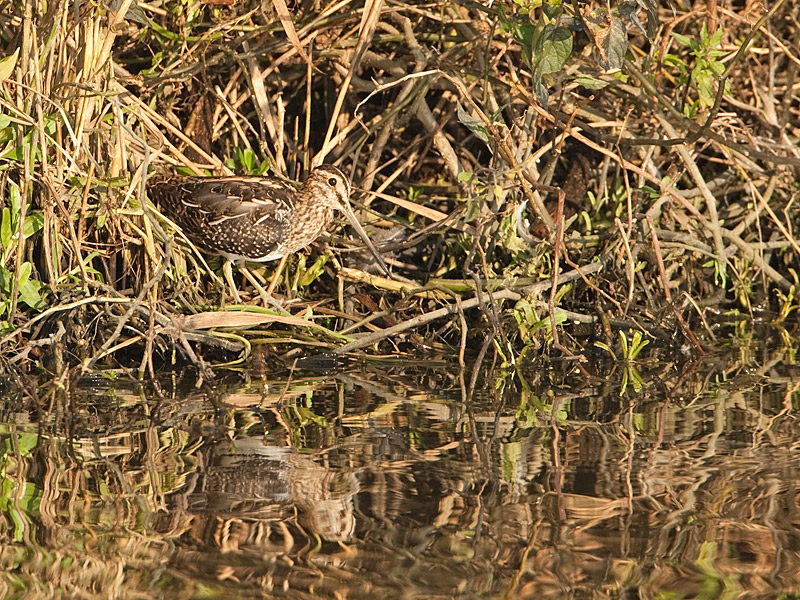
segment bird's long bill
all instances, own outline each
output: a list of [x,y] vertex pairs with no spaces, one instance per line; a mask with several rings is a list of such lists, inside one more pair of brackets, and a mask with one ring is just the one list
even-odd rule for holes
[[347,201],[341,203],[341,205],[345,214],[376,260],[387,277],[392,277],[388,267],[371,241],[352,210]]

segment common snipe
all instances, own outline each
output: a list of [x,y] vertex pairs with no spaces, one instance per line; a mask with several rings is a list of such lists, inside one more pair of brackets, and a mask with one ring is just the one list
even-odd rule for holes
[[201,248],[220,254],[230,261],[225,263],[225,275],[237,301],[240,301],[231,277],[230,262],[263,262],[272,261],[298,251],[313,242],[333,221],[335,211],[341,211],[346,215],[385,273],[389,276],[389,270],[355,216],[348,202],[351,189],[349,180],[340,169],[330,165],[323,165],[314,169],[302,185],[271,177],[223,177],[169,176],[152,178],[148,183],[148,194],[166,216],[173,220],[191,240]]

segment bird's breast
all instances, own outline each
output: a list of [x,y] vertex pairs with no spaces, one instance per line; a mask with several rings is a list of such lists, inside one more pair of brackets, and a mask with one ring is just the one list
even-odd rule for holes
[[333,210],[323,205],[299,207],[289,215],[289,232],[284,247],[286,253],[293,253],[307,246],[323,233],[333,220]]

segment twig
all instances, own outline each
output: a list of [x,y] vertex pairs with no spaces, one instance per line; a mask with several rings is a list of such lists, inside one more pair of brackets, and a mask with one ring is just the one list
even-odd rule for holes
[[[371,345],[387,338],[418,327],[447,316],[478,307],[481,300],[477,297],[451,304],[441,309],[422,314],[395,326],[361,336],[354,341],[334,349],[333,354],[344,354]],[[516,301],[529,294],[540,293],[552,287],[552,280],[546,280],[530,287],[522,293],[506,289],[493,292],[492,297],[495,301],[506,300],[512,300]],[[582,268],[582,274],[577,271],[572,271],[561,276],[562,282],[568,282],[597,271],[603,267],[600,263],[592,263]]]

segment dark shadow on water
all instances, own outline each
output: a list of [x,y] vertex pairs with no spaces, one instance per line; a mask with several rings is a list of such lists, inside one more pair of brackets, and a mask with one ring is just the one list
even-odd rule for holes
[[[785,351],[739,351],[667,364],[652,352],[629,364],[613,363],[599,352],[588,364],[589,380],[567,363],[479,371],[474,394],[467,389],[473,371],[439,360],[300,361],[291,368],[277,365],[264,379],[232,374],[199,385],[192,372],[166,373],[156,382],[143,383],[92,376],[62,387],[54,383],[7,394],[1,413],[0,590],[2,597],[61,597],[512,598],[668,598],[768,597],[800,591],[799,429],[795,413],[800,372]],[[643,384],[636,390],[632,367]]]

